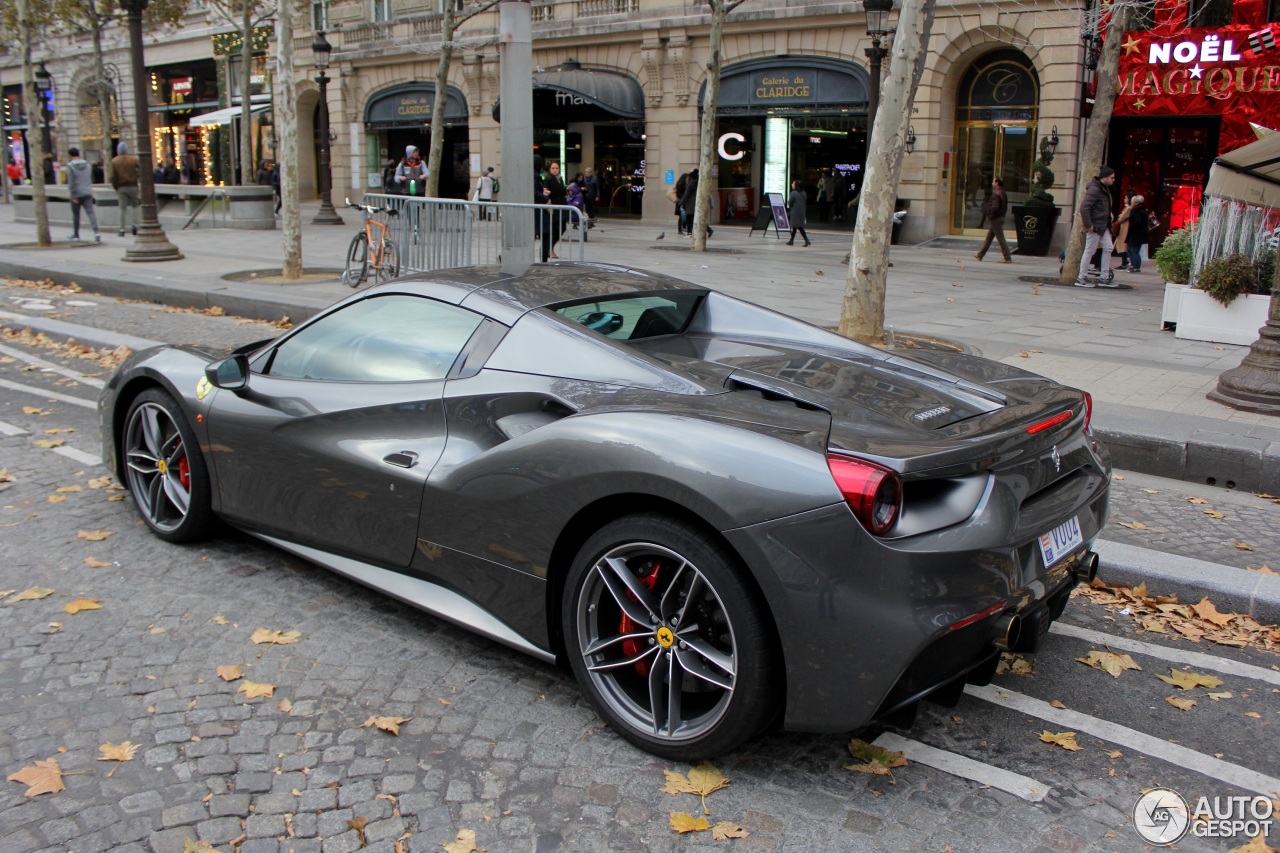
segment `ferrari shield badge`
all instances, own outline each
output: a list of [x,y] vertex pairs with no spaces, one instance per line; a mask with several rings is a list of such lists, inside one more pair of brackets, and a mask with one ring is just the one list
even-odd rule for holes
[[202,376],[197,383],[196,394],[198,400],[203,400],[209,393],[213,387],[208,378]]

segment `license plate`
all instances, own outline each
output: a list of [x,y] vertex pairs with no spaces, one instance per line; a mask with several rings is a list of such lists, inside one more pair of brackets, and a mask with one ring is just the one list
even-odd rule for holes
[[1083,540],[1078,518],[1074,517],[1051,531],[1041,536],[1039,542],[1045,567],[1050,567],[1076,548],[1082,545]]

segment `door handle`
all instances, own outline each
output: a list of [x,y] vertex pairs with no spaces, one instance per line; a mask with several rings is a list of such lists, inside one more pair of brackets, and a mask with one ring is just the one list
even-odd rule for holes
[[417,452],[407,451],[395,452],[384,457],[383,461],[389,464],[404,468],[412,468],[417,464],[418,456]]

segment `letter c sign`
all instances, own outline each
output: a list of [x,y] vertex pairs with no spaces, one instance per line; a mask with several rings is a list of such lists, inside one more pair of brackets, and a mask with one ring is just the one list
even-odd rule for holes
[[727,149],[727,144],[730,140],[735,141],[740,144],[745,142],[745,137],[741,134],[734,132],[729,132],[721,136],[718,142],[718,152],[721,158],[732,161],[740,159],[745,155],[741,149],[731,153]]

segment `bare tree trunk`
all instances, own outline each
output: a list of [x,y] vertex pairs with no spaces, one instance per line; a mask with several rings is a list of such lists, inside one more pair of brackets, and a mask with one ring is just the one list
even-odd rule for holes
[[24,106],[27,119],[27,138],[30,155],[29,169],[33,188],[33,205],[38,246],[49,246],[51,242],[45,187],[44,160],[45,152],[40,124],[42,117],[39,98],[36,91],[31,59],[32,38],[29,0],[16,0],[19,48],[21,52]]
[[840,333],[861,342],[878,345],[883,342],[885,300],[890,235],[904,148],[903,138],[908,127],[915,95],[924,68],[936,0],[904,0],[900,14],[874,125],[871,129],[864,180],[854,234],[839,327]]
[[447,101],[447,82],[453,49],[452,41],[456,28],[455,16],[451,3],[442,23],[442,44],[440,57],[435,77],[435,88],[430,129],[430,140],[425,193],[427,197],[438,197],[438,193],[445,132],[445,109]]
[[251,88],[253,44],[252,0],[243,0],[241,60],[242,64],[241,73],[240,152],[241,184],[245,186],[252,185],[256,179],[256,165],[253,160],[252,131],[251,119],[252,115]]
[[1078,275],[1087,233],[1078,216],[1078,209],[1088,185],[1101,167],[1119,82],[1118,71],[1121,42],[1128,25],[1130,12],[1127,6],[1116,4],[1113,9],[1096,71],[1098,86],[1091,118],[1088,125],[1078,165],[1076,189],[1074,197],[1075,210],[1071,210],[1069,238],[1060,279],[1061,283],[1072,283]]
[[294,5],[289,2],[279,3],[277,23],[277,70],[273,95],[277,129],[284,156],[278,158],[276,168],[280,170],[280,183],[283,238],[283,279],[296,280],[302,277],[302,229],[300,211],[297,162],[298,157],[296,84],[293,69],[293,23]]
[[111,183],[113,175],[111,160],[115,154],[111,142],[110,91],[107,86],[102,48],[102,19],[99,15],[96,3],[90,1],[89,12],[96,24],[92,29],[92,45],[96,80],[95,93],[101,118],[101,127],[104,177],[107,183]]
[[722,60],[723,25],[726,15],[739,4],[726,5],[725,0],[710,0],[712,15],[709,37],[709,58],[707,64],[706,89],[700,126],[698,179],[695,204],[691,250],[695,252],[705,251],[707,232],[710,221],[711,195],[718,185],[718,180],[713,175],[718,100]]

